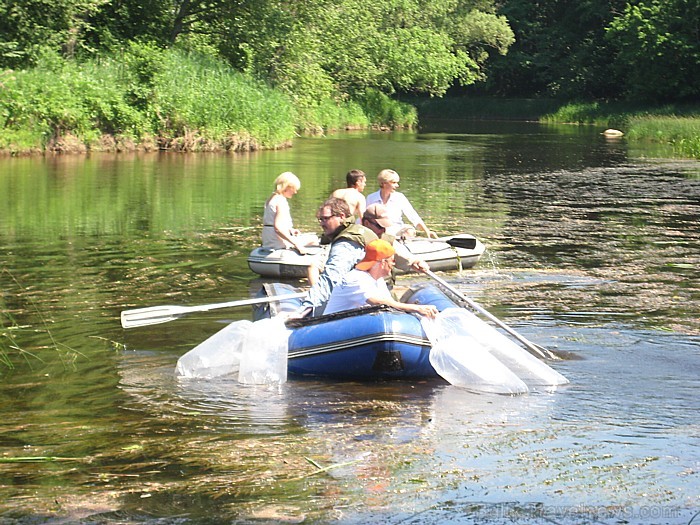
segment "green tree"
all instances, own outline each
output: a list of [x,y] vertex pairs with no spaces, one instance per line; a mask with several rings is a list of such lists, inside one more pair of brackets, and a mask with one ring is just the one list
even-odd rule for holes
[[700,94],[700,4],[696,0],[641,0],[627,5],[623,14],[612,21],[608,30],[608,39],[618,50],[614,63],[625,79],[625,94],[630,98],[656,102],[682,101],[696,99]]
[[258,20],[260,26],[267,29],[269,37],[263,40],[246,38],[238,47],[250,49],[254,70],[268,73],[277,84],[299,95],[305,94],[305,89],[355,94],[374,88],[390,94],[399,91],[442,95],[454,81],[470,84],[483,75],[483,65],[491,52],[504,53],[513,40],[513,34],[504,17],[496,15],[490,1],[425,0],[307,0],[294,2],[278,2],[275,8],[268,9],[269,18]]
[[60,50],[65,54],[70,56],[80,51],[85,42],[83,37],[86,31],[90,30],[89,17],[100,9],[108,0],[0,0],[0,67],[13,68],[25,67],[36,62],[44,49]]
[[626,0],[583,0],[576,2],[557,0],[507,0],[502,5],[498,13],[505,15],[514,30],[516,41],[506,56],[494,58],[487,69],[488,81],[478,87],[489,93],[507,96],[530,97],[544,96],[568,99],[589,98],[608,98],[617,96],[620,91],[619,73],[613,66],[614,47],[605,37],[605,28],[624,7]]
[[79,0],[0,0],[0,16],[5,30],[0,45],[6,64],[29,65],[35,58],[35,48],[43,45],[72,54],[77,50],[127,49],[129,41],[150,42],[163,47],[174,45],[223,57],[238,69],[270,82],[296,98],[301,104],[332,98],[341,100],[376,89],[385,93],[414,92],[441,95],[455,82],[468,85],[484,77],[484,67],[492,54],[504,54],[513,41],[513,34],[505,18],[496,14],[493,0]]

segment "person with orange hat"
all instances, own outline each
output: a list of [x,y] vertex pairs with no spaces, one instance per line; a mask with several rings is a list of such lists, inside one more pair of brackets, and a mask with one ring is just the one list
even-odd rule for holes
[[341,284],[333,288],[324,312],[326,314],[342,311],[369,305],[386,305],[396,309],[433,318],[437,315],[438,311],[434,305],[421,305],[404,303],[394,300],[387,286],[384,278],[390,275],[395,263],[395,251],[392,245],[383,239],[377,239],[368,243],[365,247],[365,256],[353,269],[345,275]]
[[[385,230],[376,220],[385,221],[382,209],[378,210],[376,216],[370,217],[366,211],[363,217],[372,219],[367,225],[355,223],[346,201],[331,196],[318,208],[317,217],[323,230],[321,244],[330,244],[327,258],[322,268],[310,268],[309,275],[315,274],[307,296],[294,316],[301,317],[321,315],[332,291],[365,255],[365,246],[382,235]],[[418,271],[429,269],[427,263],[408,254],[410,258],[406,258],[406,264]],[[389,243],[395,242],[394,237],[385,237]],[[401,259],[402,255],[400,250],[396,255]]]

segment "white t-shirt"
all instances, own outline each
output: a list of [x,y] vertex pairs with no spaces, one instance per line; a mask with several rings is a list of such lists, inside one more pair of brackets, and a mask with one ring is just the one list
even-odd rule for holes
[[278,194],[273,196],[265,206],[263,216],[262,245],[264,247],[275,249],[291,248],[291,244],[279,237],[274,228],[275,220],[278,213],[282,220],[282,228],[288,231],[293,227],[293,224],[288,201],[283,195]]
[[328,314],[360,307],[368,305],[367,299],[371,297],[387,298],[392,299],[391,294],[386,285],[384,278],[375,280],[368,272],[356,269],[354,269],[347,273],[340,285],[335,287],[325,308],[324,314]]

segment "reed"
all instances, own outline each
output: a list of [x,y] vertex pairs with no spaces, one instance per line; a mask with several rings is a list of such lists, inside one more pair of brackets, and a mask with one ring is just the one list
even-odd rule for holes
[[415,108],[376,92],[371,92],[355,101],[329,98],[311,101],[304,97],[294,97],[234,70],[226,63],[214,57],[175,49],[163,50],[152,44],[131,43],[128,48],[84,62],[67,61],[54,54],[46,53],[35,68],[1,75],[0,83],[0,149],[6,152],[115,150],[140,148],[145,149],[162,148],[182,151],[247,150],[287,146],[296,133],[379,127],[413,127],[418,123]]
[[651,116],[634,116],[629,118],[627,137],[632,140],[656,142],[671,145],[675,154],[681,157],[700,158],[700,117]]
[[591,124],[609,128],[617,128],[624,132],[629,140],[654,142],[671,145],[674,154],[681,157],[700,158],[700,107],[691,105],[670,105],[655,107],[644,107],[634,104],[589,102],[591,103],[571,103],[561,107],[554,113],[544,116],[541,120],[548,122],[557,122]]
[[[303,104],[257,80],[236,71],[222,61],[210,56],[174,50],[162,50],[148,44],[132,44],[127,50],[82,63],[64,60],[48,53],[34,69],[2,74],[0,82],[0,149],[12,153],[25,153],[35,151],[72,151],[164,148],[185,151],[246,150],[287,146],[297,132],[365,128],[372,123],[360,103],[348,100],[339,102],[331,98]],[[398,122],[411,121],[411,112],[403,104],[395,102],[387,117]]]
[[416,108],[408,103],[393,99],[381,92],[371,89],[357,98],[359,104],[373,126],[378,127],[386,126],[392,128],[414,128],[418,122],[418,113]]
[[288,141],[294,136],[295,113],[291,101],[280,93],[233,70],[221,61],[201,55],[172,52],[165,54],[162,73],[157,77],[154,87],[159,119],[158,125],[160,134],[171,137],[187,137],[189,133],[218,144],[228,144],[230,148],[238,150],[275,147]]

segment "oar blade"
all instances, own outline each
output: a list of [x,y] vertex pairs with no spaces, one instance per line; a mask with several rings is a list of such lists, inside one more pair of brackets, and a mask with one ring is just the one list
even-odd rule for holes
[[527,385],[474,339],[468,336],[452,336],[440,341],[432,347],[429,357],[431,364],[438,374],[453,385],[472,391],[479,392],[502,394],[523,394],[529,391]]
[[157,306],[123,311],[121,313],[121,324],[124,329],[170,322],[188,311],[187,307],[169,306]]
[[444,239],[444,241],[451,246],[464,249],[471,250],[477,247],[477,240],[474,236],[468,235],[456,235]]
[[430,362],[437,373],[452,385],[476,392],[503,394],[526,394],[529,390],[528,386],[512,371],[502,363],[477,339],[467,332],[452,326],[452,320],[445,310],[434,319],[422,318],[421,323],[432,345],[429,357]]

